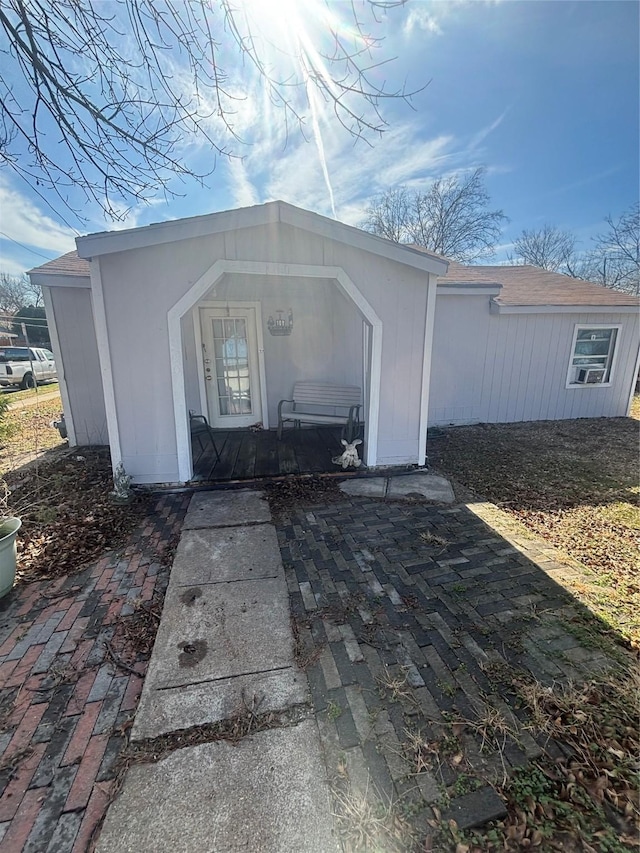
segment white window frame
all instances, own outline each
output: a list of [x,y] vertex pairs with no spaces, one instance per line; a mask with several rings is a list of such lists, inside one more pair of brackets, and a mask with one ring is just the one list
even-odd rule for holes
[[[611,387],[617,360],[622,324],[596,324],[583,323],[575,325],[571,348],[567,373],[566,384],[566,389],[603,388]],[[579,331],[586,329],[590,329],[617,330],[613,347],[613,352],[610,356],[610,360],[609,377],[607,381],[602,383],[582,383],[572,382],[571,380],[575,367],[573,363],[575,356],[575,350]]]

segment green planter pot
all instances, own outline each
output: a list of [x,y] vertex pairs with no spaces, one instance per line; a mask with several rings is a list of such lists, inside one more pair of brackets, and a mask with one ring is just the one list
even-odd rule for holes
[[8,518],[0,519],[0,599],[10,592],[13,586],[15,580],[17,555],[16,548],[16,537],[21,525],[21,519],[12,517]]

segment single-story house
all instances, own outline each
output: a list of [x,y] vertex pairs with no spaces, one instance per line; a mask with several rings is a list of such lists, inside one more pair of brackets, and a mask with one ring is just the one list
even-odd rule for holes
[[121,461],[135,483],[186,483],[193,478],[189,412],[205,413],[214,428],[277,427],[279,401],[290,398],[294,384],[303,380],[362,389],[363,458],[370,467],[426,463],[427,426],[458,424],[627,415],[639,360],[638,298],[528,266],[462,266],[412,246],[400,245],[280,201],[252,207],[77,238],[77,251],[31,270],[31,281],[42,286],[71,445],[109,444],[114,465]]
[[16,333],[11,333],[5,325],[0,325],[0,346],[16,346],[19,337]]

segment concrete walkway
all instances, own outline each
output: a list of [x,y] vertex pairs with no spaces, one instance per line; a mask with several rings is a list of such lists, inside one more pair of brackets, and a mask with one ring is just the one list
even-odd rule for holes
[[306,676],[296,668],[287,589],[278,543],[268,507],[260,492],[244,490],[234,492],[198,493],[192,498],[175,558],[160,626],[132,733],[132,741],[139,742],[244,714],[298,709],[297,724],[264,730],[242,740],[238,746],[220,740],[175,750],[156,763],[138,765],[128,771],[121,794],[107,814],[97,848],[100,853],[128,851],[244,851],[329,853],[337,849],[316,720],[311,713]]

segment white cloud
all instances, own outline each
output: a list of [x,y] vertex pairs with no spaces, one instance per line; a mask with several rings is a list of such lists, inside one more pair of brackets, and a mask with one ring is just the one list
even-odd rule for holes
[[492,6],[497,5],[503,0],[421,0],[407,5],[408,13],[403,26],[403,32],[406,37],[411,37],[417,32],[422,33],[426,32],[435,35],[442,35],[444,22],[462,14],[472,7],[481,5]]
[[243,160],[234,158],[228,163],[228,168],[231,179],[232,192],[234,205],[240,207],[246,207],[255,205],[259,203],[259,197],[256,189],[250,180]]
[[478,148],[484,140],[495,130],[501,125],[510,108],[508,106],[495,120],[474,134],[470,142],[470,148]]
[[45,214],[29,199],[18,191],[10,187],[6,180],[0,179],[0,208],[3,212],[1,229],[8,238],[24,245],[59,254],[69,252],[75,248],[75,234],[71,229],[61,225]]
[[13,276],[22,276],[28,268],[36,266],[40,263],[45,263],[44,258],[40,261],[34,256],[32,264],[26,264],[7,256],[3,249],[0,253],[0,272]]
[[[404,185],[417,190],[427,189],[435,177],[459,172],[477,165],[477,139],[491,131],[486,128],[476,133],[470,142],[463,142],[452,135],[444,133],[425,139],[418,121],[397,123],[372,146],[354,140],[344,132],[335,132],[323,125],[323,147],[328,175],[333,192],[337,218],[354,225],[361,222],[370,199],[376,194],[392,186]],[[242,168],[229,165],[227,170],[232,196],[237,204],[246,204],[279,199],[332,217],[332,205],[325,174],[315,145],[310,141],[291,142],[283,149],[279,140],[273,143],[264,140],[251,149],[242,162]]]
[[409,12],[404,24],[404,30],[405,34],[410,35],[415,29],[441,36],[442,30],[436,18],[426,5],[414,5],[409,8]]

